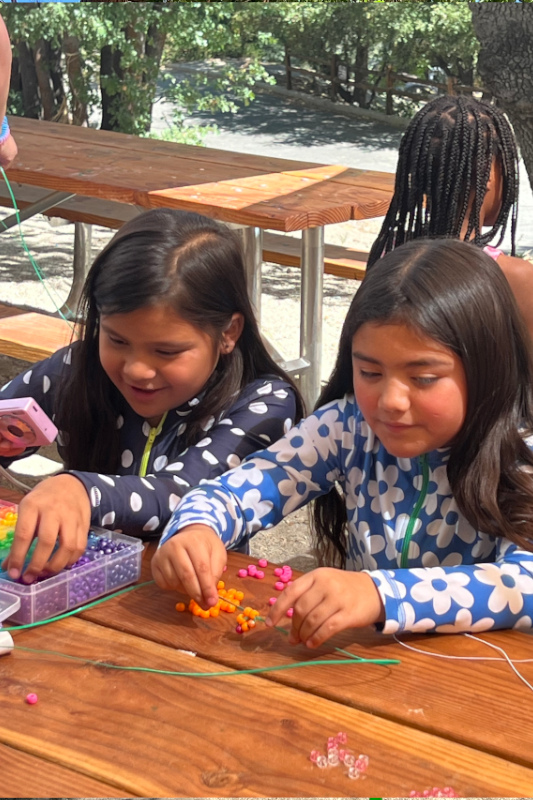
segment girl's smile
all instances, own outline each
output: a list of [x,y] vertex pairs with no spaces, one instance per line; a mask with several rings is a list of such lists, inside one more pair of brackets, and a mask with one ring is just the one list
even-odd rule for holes
[[461,360],[450,349],[404,325],[367,323],[359,328],[352,340],[353,383],[356,400],[366,420],[385,447],[394,456],[411,458],[449,444],[463,426],[467,404],[466,378]]
[[179,316],[169,305],[154,305],[126,313],[101,316],[99,338],[99,353],[103,369],[134,411],[156,426],[165,412],[177,407],[196,396],[204,386],[216,367],[221,348],[208,333],[194,326]]

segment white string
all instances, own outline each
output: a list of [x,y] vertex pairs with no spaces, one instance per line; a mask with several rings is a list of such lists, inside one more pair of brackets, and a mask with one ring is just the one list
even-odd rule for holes
[[423,650],[412,646],[400,640],[395,633],[393,636],[394,640],[402,646],[416,653],[439,658],[458,660],[475,661],[504,661],[508,663],[511,668],[524,684],[533,692],[533,687],[513,664],[518,663],[529,663],[533,662],[533,658],[525,659],[511,659],[503,648],[479,638],[473,634],[464,633],[462,635],[486,645],[496,650],[502,654],[504,658],[487,656],[459,656],[437,653]]

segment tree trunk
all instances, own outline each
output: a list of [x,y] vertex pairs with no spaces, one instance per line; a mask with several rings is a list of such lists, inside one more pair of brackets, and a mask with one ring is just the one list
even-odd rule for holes
[[[156,64],[156,74],[158,74],[160,67],[163,50],[166,38],[166,34],[159,29],[157,23],[152,23],[148,29],[145,46],[145,54],[148,59],[154,59]],[[152,119],[152,114],[153,102],[149,102],[149,118]],[[150,76],[143,72],[143,81],[146,82]],[[150,129],[150,124],[148,124],[146,134]]]
[[[356,83],[363,82],[367,82],[368,78],[368,70],[369,50],[368,46],[359,43],[357,48],[354,69],[354,79]],[[368,108],[369,104],[367,100],[367,90],[359,87],[354,87],[353,92],[353,98],[360,108]]]
[[21,78],[24,116],[37,119],[39,118],[41,105],[38,90],[38,85],[35,67],[32,50],[26,42],[21,41],[17,45],[19,66],[19,70]]
[[533,188],[533,6],[522,4],[485,3],[470,3],[474,29],[481,46],[478,61],[478,70],[483,86],[491,91],[498,102],[499,107],[506,112],[513,126],[530,182]]
[[87,125],[88,120],[86,103],[81,94],[84,84],[81,66],[81,59],[79,49],[79,41],[77,37],[72,35],[66,35],[63,39],[63,52],[65,53],[67,73],[72,97],[72,121],[74,125]]
[[41,101],[43,112],[43,118],[46,120],[51,120],[55,117],[56,111],[49,70],[46,54],[47,49],[45,39],[40,39],[36,44],[34,48],[34,58],[36,74],[39,87]]

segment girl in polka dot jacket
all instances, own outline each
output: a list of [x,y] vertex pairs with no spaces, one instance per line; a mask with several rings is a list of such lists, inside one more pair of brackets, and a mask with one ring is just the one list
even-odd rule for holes
[[160,587],[184,590],[207,607],[216,601],[216,581],[226,560],[225,546],[235,546],[315,498],[314,521],[321,561],[345,568],[319,568],[299,578],[284,590],[266,619],[270,625],[279,622],[289,607],[294,608],[290,640],[314,647],[344,628],[376,624],[386,633],[405,631],[473,631],[512,627],[532,627],[533,608],[533,455],[526,440],[533,428],[533,373],[529,338],[504,275],[493,260],[474,245],[452,240],[416,240],[396,248],[373,266],[353,300],[343,328],[336,365],[315,412],[269,448],[214,481],[201,485],[183,498],[166,528],[151,567]]
[[[29,581],[45,567],[54,572],[75,561],[85,548],[89,525],[118,528],[136,536],[160,533],[182,495],[202,480],[217,476],[253,452],[277,440],[302,414],[302,404],[294,385],[265,350],[248,297],[240,244],[231,230],[200,215],[170,210],[146,211],[122,227],[97,258],[87,277],[80,312],[85,323],[82,339],[40,363],[5,386],[0,396],[7,398],[33,396],[59,428],[58,449],[69,471],[41,482],[21,501],[14,542],[5,566],[15,579],[21,572],[31,540],[37,535],[38,543],[24,574]],[[6,465],[22,452],[5,440],[0,443],[1,463]]]

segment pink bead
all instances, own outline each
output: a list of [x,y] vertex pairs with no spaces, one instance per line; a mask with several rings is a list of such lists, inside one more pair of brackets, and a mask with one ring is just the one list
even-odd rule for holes
[[248,575],[252,576],[256,574],[257,569],[256,565],[252,565],[249,565],[247,570],[248,574]]
[[242,578],[247,577],[248,575],[248,571],[245,569],[239,569],[238,572],[238,576]]
[[268,565],[268,561],[265,559],[259,559],[258,561],[258,565],[262,568],[266,568]]
[[310,760],[314,763],[316,763],[317,760],[320,755],[320,752],[317,750],[312,750],[310,754]]
[[271,597],[270,599],[269,597],[268,603],[271,607],[272,606],[277,602],[277,598],[275,597]]
[[235,630],[238,634],[242,634],[243,632],[241,625],[237,625]]
[[274,569],[274,575],[278,577],[282,575],[282,571],[283,572],[281,568],[278,567]]
[[294,609],[293,608],[289,608],[286,613],[286,616],[289,617],[293,617],[294,611]]
[[285,573],[280,576],[280,582],[283,582],[284,584],[289,582],[290,578],[287,574],[286,575]]
[[347,734],[344,732],[339,732],[336,738],[338,743],[343,744],[347,743]]
[[255,573],[254,577],[258,579],[264,579],[265,575],[265,573],[261,570],[257,570]]
[[38,702],[38,698],[37,694],[33,693],[29,693],[25,698],[27,703],[31,705],[35,704]]
[[223,572],[227,571],[227,566],[226,564],[223,568]]
[[274,587],[276,590],[281,591],[284,589],[285,585],[285,584],[279,581],[275,583]]

